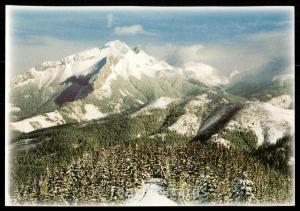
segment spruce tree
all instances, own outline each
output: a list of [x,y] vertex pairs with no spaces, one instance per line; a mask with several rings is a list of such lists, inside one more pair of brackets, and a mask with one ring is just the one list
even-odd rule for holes
[[199,195],[199,199],[201,202],[205,202],[205,203],[213,201],[215,199],[216,191],[216,179],[211,170],[208,166],[204,168],[206,169],[205,170],[204,174],[200,175],[198,190]]
[[232,197],[233,201],[238,202],[252,202],[255,200],[254,189],[254,184],[248,177],[248,173],[245,171],[241,171],[240,173],[239,171],[238,177],[235,181],[235,184],[232,191]]

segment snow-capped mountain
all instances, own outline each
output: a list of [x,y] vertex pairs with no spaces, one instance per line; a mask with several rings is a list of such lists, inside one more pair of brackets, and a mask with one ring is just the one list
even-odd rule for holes
[[111,80],[112,80],[120,75],[123,79],[127,79],[131,76],[141,78],[143,74],[150,76],[154,76],[159,71],[165,70],[174,71],[175,68],[162,61],[157,61],[155,58],[148,55],[142,50],[137,53],[133,52],[126,44],[118,40],[104,44],[106,45],[102,48],[95,48],[65,57],[58,61],[47,61],[32,68],[24,74],[18,75],[12,82],[12,87],[18,87],[23,86],[29,83],[37,83],[39,88],[44,88],[53,85],[58,85],[62,83],[72,76],[79,76],[81,75],[86,76],[94,71],[100,70],[109,62],[106,60],[117,60],[115,63],[109,78],[103,88],[105,90],[108,86]]
[[[172,97],[179,97],[186,94],[206,87],[203,84],[199,85],[189,82],[189,76],[190,69],[185,70],[174,67],[147,54],[143,50],[135,51],[131,50],[126,44],[118,40],[104,44],[106,45],[102,48],[95,48],[65,57],[58,61],[47,61],[30,69],[25,73],[17,76],[11,83],[11,101],[12,113],[13,127],[16,129],[25,122],[31,126],[23,128],[23,132],[44,127],[48,125],[62,124],[71,121],[80,121],[89,119],[102,117],[112,113],[118,112],[147,103],[159,97],[165,96]],[[97,111],[97,115],[90,114],[90,111]],[[206,65],[204,69],[213,69]],[[57,116],[54,119],[48,116]],[[60,122],[55,120],[60,118]]]
[[[127,111],[129,117],[134,119],[144,115],[153,115],[158,109],[160,112],[156,119],[158,126],[181,135],[194,137],[216,125],[225,118],[229,118],[223,127],[230,130],[240,129],[245,130],[250,130],[257,136],[259,145],[263,143],[274,143],[284,135],[293,133],[293,122],[292,97],[285,93],[270,98],[264,102],[249,101],[245,104],[243,99],[227,93],[215,86],[230,83],[229,79],[240,73],[234,70],[229,78],[217,75],[215,69],[208,65],[200,63],[188,63],[182,69],[174,67],[149,55],[141,49],[133,50],[123,42],[116,40],[105,44],[104,48],[95,48],[65,57],[58,61],[48,61],[34,67],[25,73],[17,76],[11,83],[11,100],[9,107],[12,118],[10,125],[11,129],[26,133],[39,129],[75,122],[88,121],[105,117],[120,112]],[[270,81],[282,84],[290,83],[291,75],[273,76]],[[218,131],[212,135],[211,142],[218,142],[229,147],[230,141],[218,136]],[[238,112],[231,116],[228,114],[237,102],[245,105]],[[133,136],[140,137],[145,135],[144,131],[136,131]],[[165,134],[156,134],[162,137]]]

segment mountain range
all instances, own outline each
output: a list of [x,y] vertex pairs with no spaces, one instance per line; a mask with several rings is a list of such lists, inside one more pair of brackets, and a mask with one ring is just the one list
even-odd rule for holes
[[[242,104],[239,109],[228,117],[228,121],[221,126],[228,129],[238,127],[253,131],[257,136],[259,144],[266,142],[274,143],[284,135],[293,133],[293,111],[291,86],[294,75],[279,71],[285,66],[279,62],[277,70],[267,70],[259,80],[255,74],[230,83],[230,79],[218,76],[215,69],[207,64],[199,63],[189,63],[183,68],[176,68],[163,61],[150,56],[141,49],[137,48],[132,49],[121,41],[117,40],[105,44],[103,48],[95,48],[65,57],[58,61],[47,61],[34,67],[12,80],[10,84],[11,100],[10,104],[11,120],[10,126],[13,131],[27,133],[39,129],[70,123],[83,122],[106,117],[116,113],[127,112],[130,117],[134,118],[139,115],[150,115],[152,110],[162,110],[167,119],[162,119],[164,127],[183,135],[194,136],[208,128],[210,124],[224,117],[228,112],[219,112],[232,104]],[[169,118],[174,109],[180,111],[175,117]],[[222,143],[227,143],[223,139],[219,138]],[[274,93],[268,93],[268,89]]]
[[285,201],[291,198],[291,178],[289,169],[294,160],[291,150],[293,145],[294,123],[293,74],[282,60],[274,61],[260,71],[245,75],[233,70],[229,77],[221,75],[214,67],[207,64],[190,62],[178,68],[149,55],[139,47],[131,48],[123,42],[117,40],[105,44],[103,48],[95,48],[65,57],[58,61],[48,61],[34,67],[10,81],[9,91],[10,101],[7,108],[10,113],[9,128],[10,132],[11,168],[11,196],[17,203],[38,202],[56,202],[60,203],[95,202],[107,204],[135,205],[161,203],[168,205],[187,204],[197,204],[212,201],[230,202],[236,195],[232,195],[232,187],[237,195],[244,194],[236,189],[242,183],[254,185],[256,192],[252,193],[252,187],[248,187],[246,197],[250,199],[254,194],[258,201]]

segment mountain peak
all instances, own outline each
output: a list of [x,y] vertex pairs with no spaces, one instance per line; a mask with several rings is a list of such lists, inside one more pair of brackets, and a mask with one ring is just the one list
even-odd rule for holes
[[104,45],[107,47],[113,48],[117,50],[123,54],[125,54],[130,50],[131,50],[129,46],[125,43],[119,40],[115,40],[113,41],[108,42]]
[[138,45],[134,47],[133,50],[137,55],[141,50],[142,52],[142,48],[143,49],[141,45]]

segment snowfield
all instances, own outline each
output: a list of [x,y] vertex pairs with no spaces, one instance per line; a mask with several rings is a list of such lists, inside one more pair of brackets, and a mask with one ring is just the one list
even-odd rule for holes
[[251,130],[255,133],[258,138],[258,145],[261,145],[263,143],[276,143],[277,140],[288,134],[294,135],[294,111],[289,109],[285,109],[273,106],[272,104],[266,103],[256,102],[252,102],[246,104],[244,108],[243,108],[231,119],[225,127],[229,129],[242,128],[246,128]]
[[170,129],[168,130],[174,131],[180,134],[185,135],[196,135],[201,122],[201,117],[198,116],[197,117],[195,113],[200,109],[212,101],[208,98],[207,94],[203,94],[199,96],[187,103],[184,108],[185,112],[174,124],[167,128]]

